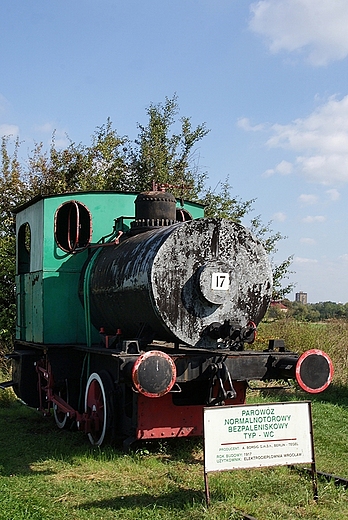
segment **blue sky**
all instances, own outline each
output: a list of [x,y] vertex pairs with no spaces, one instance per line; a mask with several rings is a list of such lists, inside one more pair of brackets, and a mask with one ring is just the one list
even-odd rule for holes
[[288,238],[280,242],[275,261],[279,262],[290,255],[294,256],[290,281],[296,283],[294,292],[307,291],[309,301],[348,301],[348,260],[347,227],[348,206],[348,2],[344,0],[149,0],[32,0],[25,2],[2,0],[0,8],[0,135],[20,136],[22,161],[38,140],[48,145],[54,130],[57,144],[67,145],[67,134],[73,141],[89,144],[93,131],[110,117],[118,133],[134,139],[138,133],[137,123],[147,123],[146,107],[177,94],[181,115],[190,116],[194,125],[205,122],[211,133],[200,142],[197,152],[200,169],[209,173],[209,184],[214,187],[228,177],[236,195],[243,200],[256,199],[252,216],[261,215],[263,222],[272,221],[272,228]]

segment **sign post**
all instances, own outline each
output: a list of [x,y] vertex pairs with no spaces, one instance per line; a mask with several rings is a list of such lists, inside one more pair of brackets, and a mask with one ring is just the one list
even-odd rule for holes
[[249,405],[238,405],[204,408],[204,471],[205,487],[207,504],[211,503],[208,482],[208,472],[283,465],[311,463],[314,500],[318,501],[317,478],[315,463],[311,409],[311,404],[308,400],[304,402],[295,402]]

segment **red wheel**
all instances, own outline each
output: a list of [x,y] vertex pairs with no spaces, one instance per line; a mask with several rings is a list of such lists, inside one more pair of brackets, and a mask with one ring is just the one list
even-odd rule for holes
[[87,434],[91,444],[99,446],[109,440],[112,433],[112,426],[114,418],[113,399],[114,385],[109,373],[105,371],[98,373],[92,373],[87,382],[85,396],[85,411],[88,415],[91,421],[91,431]]

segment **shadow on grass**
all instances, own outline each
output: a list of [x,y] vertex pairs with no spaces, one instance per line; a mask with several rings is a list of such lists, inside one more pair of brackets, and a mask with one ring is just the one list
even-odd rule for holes
[[320,394],[315,394],[311,396],[311,400],[318,402],[325,402],[341,406],[348,407],[348,386],[338,385],[332,384],[327,390]]
[[[69,463],[74,463],[78,457],[87,457],[91,456],[103,460],[112,460],[124,454],[120,446],[97,448],[91,446],[87,438],[82,432],[62,430],[57,428],[53,417],[45,418],[39,413],[17,401],[0,406],[0,474],[4,476],[34,474],[33,464],[38,461],[50,459],[60,460]],[[137,443],[133,446],[130,456],[140,458],[153,455],[166,459],[191,464],[203,464],[202,454],[203,448],[203,442],[201,438],[181,438]],[[260,396],[268,401],[286,401],[309,400],[313,402],[333,404],[337,406],[348,407],[348,387],[333,384],[324,392],[320,394],[307,394],[294,388],[290,391],[276,391],[264,390],[260,391]]]
[[[19,475],[29,475],[37,472],[31,468],[36,461],[55,459],[69,463],[74,463],[78,457],[91,456],[95,458],[107,461],[125,455],[121,445],[108,446],[101,448],[91,446],[85,434],[77,431],[59,430],[56,425],[53,417],[43,417],[42,414],[18,401],[15,401],[4,406],[0,406],[0,474],[4,476]],[[202,438],[185,439],[181,438],[147,442],[143,441],[135,443],[128,455],[137,459],[151,455],[157,455],[169,460],[180,461],[184,463],[197,464],[202,464],[201,456],[197,455],[202,453]]]
[[91,449],[85,436],[79,432],[62,431],[56,427],[53,417],[44,418],[42,414],[15,400],[12,404],[0,408],[0,472],[3,476],[20,475],[26,475],[34,473],[31,467],[33,463],[41,460],[59,458],[60,460],[73,461],[77,456],[89,453]]
[[200,503],[205,502],[205,497],[204,492],[188,490],[184,490],[182,491],[175,491],[167,493],[163,493],[159,496],[155,496],[146,493],[115,497],[110,499],[91,501],[79,506],[79,509],[88,510],[99,508],[100,509],[114,509],[118,510],[125,509],[133,509],[137,507],[142,508],[168,508],[181,510],[185,507],[190,506],[194,503]]
[[139,454],[147,453],[151,455],[162,455],[166,458],[172,460],[189,464],[201,464],[202,460],[201,456],[203,448],[203,441],[202,437],[180,438],[171,438],[159,440],[143,441],[138,441],[133,444],[130,453]]

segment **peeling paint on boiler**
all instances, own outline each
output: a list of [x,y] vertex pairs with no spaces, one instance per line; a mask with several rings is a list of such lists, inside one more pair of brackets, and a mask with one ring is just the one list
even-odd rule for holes
[[96,327],[104,327],[109,334],[120,328],[128,338],[137,338],[142,327],[153,331],[154,339],[176,342],[203,348],[215,348],[218,342],[205,334],[207,327],[216,321],[223,324],[226,319],[244,326],[251,320],[258,324],[267,309],[271,297],[272,275],[269,260],[261,243],[244,226],[222,219],[199,219],[145,232],[128,238],[114,247],[105,248],[95,262],[91,284],[92,320]]

